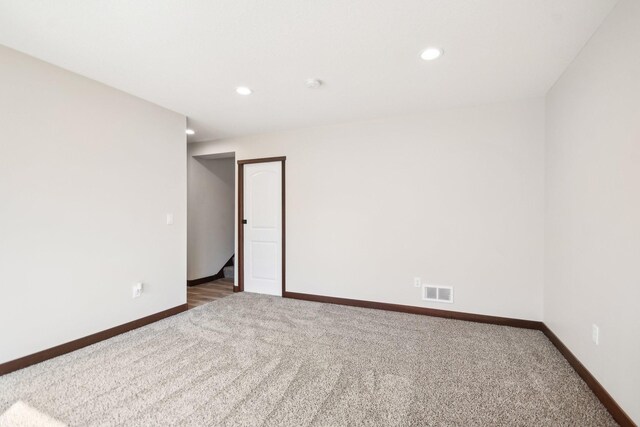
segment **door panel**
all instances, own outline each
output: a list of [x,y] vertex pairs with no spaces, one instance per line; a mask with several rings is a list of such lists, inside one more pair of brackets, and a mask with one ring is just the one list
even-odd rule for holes
[[268,242],[255,242],[251,242],[250,252],[250,256],[252,260],[251,278],[256,279],[277,280],[277,270],[276,266],[278,261],[277,256],[278,251],[277,250],[276,243]]
[[257,171],[251,172],[251,165],[247,165],[244,173],[252,173],[249,176],[250,189],[249,193],[251,209],[245,212],[246,216],[250,221],[252,229],[277,229],[279,225],[279,205],[275,206],[274,201],[277,197],[275,189],[279,187],[279,177],[277,171],[267,170]]
[[244,291],[259,293],[281,296],[282,292],[282,187],[282,162],[254,163],[244,165],[244,218],[246,222],[244,226]]

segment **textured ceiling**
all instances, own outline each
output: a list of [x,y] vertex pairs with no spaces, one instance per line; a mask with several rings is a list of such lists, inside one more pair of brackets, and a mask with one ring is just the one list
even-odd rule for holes
[[[401,114],[545,95],[618,0],[216,0],[111,0],[58,0],[54,1],[0,0],[0,43],[187,115],[197,133],[189,139],[195,141]],[[432,45],[442,47],[446,54],[435,62],[424,62],[418,57],[422,49]],[[304,83],[308,77],[318,77],[326,83],[319,89],[307,89]],[[254,94],[244,98],[233,91],[241,84],[253,88]]]

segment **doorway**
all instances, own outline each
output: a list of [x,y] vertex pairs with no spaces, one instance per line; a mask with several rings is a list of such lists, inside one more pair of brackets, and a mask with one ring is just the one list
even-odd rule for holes
[[188,215],[187,228],[188,232],[187,269],[187,303],[190,308],[233,294],[234,286],[235,236],[235,201],[236,171],[235,152],[190,157],[188,167]]
[[286,264],[285,237],[285,157],[238,160],[238,252],[237,256],[238,272],[238,291],[243,291],[281,296],[286,294],[285,270]]

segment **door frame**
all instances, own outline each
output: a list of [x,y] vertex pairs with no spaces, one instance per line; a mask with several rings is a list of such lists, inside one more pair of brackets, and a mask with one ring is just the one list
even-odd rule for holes
[[243,222],[244,218],[244,165],[249,164],[258,163],[281,162],[281,192],[282,196],[281,219],[282,222],[281,227],[282,231],[281,240],[282,265],[281,267],[282,297],[285,297],[286,291],[286,238],[286,225],[285,181],[285,166],[286,156],[274,157],[239,160],[237,161],[238,169],[238,176],[237,180],[238,190],[238,198],[237,202],[238,208],[237,224],[238,228],[238,255],[237,259],[238,271],[238,287],[234,286],[234,292],[244,292],[244,226]]

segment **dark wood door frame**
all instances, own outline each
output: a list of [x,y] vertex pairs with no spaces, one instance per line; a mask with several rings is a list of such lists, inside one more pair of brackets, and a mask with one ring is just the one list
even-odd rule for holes
[[281,274],[282,286],[282,295],[284,298],[286,291],[286,228],[285,226],[286,222],[285,185],[286,181],[285,176],[285,165],[286,157],[275,157],[240,160],[237,161],[238,167],[238,177],[237,181],[238,185],[238,215],[237,219],[238,227],[238,255],[237,259],[238,269],[238,286],[234,288],[234,292],[244,292],[244,226],[243,222],[244,218],[244,165],[249,164],[258,163],[281,162],[281,182],[282,204],[281,212],[282,220],[282,234],[281,238],[282,254],[282,270]]

